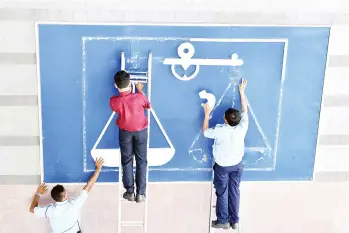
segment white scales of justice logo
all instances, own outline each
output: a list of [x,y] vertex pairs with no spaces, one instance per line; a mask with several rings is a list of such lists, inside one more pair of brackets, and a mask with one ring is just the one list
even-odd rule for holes
[[[180,58],[168,58],[164,59],[163,64],[166,65],[171,65],[171,70],[174,76],[178,79],[182,81],[188,81],[193,79],[197,76],[199,72],[200,66],[243,66],[243,60],[238,58],[238,54],[234,53],[232,54],[230,59],[205,59],[193,58],[195,51],[194,47],[190,42],[186,42],[181,44],[178,48],[178,54]],[[184,75],[180,77],[175,70],[175,65],[181,65],[185,71],[192,65],[195,65],[195,69],[194,73],[189,76]]]
[[[244,61],[238,57],[238,54],[234,53],[232,54],[230,59],[215,59],[197,58],[193,58],[195,51],[194,47],[190,42],[186,42],[181,44],[178,48],[178,54],[180,58],[168,58],[164,59],[163,64],[166,65],[171,65],[171,70],[174,76],[178,79],[182,81],[188,81],[193,79],[199,74],[200,65],[205,66],[230,66],[234,67],[243,65]],[[259,146],[255,147],[251,146],[244,148],[248,151],[258,152],[263,155],[268,152],[271,151],[271,147],[260,125],[249,102],[248,107],[258,130],[266,146]],[[199,93],[200,99],[206,99],[211,109],[215,110],[220,104],[227,91],[232,87],[232,82],[224,92],[222,97],[217,101],[214,95],[203,90]],[[184,75],[180,77],[175,70],[175,65],[181,65],[185,71],[191,66],[195,64],[195,71],[189,76]],[[201,134],[201,130],[197,135],[189,149],[189,153],[196,152],[203,155],[204,152],[202,148],[195,149],[195,144],[199,138]],[[213,117],[211,113],[210,118]]]
[[[237,54],[235,53],[231,55],[231,59],[197,59],[193,58],[195,51],[194,46],[188,42],[184,42],[178,48],[178,54],[180,58],[165,58],[163,64],[167,65],[171,65],[171,69],[174,76],[181,81],[189,81],[196,77],[199,71],[200,65],[213,66],[239,66],[243,65],[243,60],[239,59]],[[169,146],[164,148],[149,148],[148,156],[149,166],[162,166],[171,160],[175,153],[175,149],[173,145],[154,110],[153,108],[150,111],[159,127]],[[91,156],[95,159],[98,157],[103,157],[105,161],[105,166],[110,167],[120,167],[120,148],[98,149],[97,147],[110,124],[115,116],[115,111],[110,116],[102,131],[94,145],[91,151]],[[185,74],[182,78],[175,72],[175,65],[181,65],[185,71],[192,65],[195,65],[195,72],[188,77]],[[215,97],[211,94],[205,92],[207,91],[203,91],[199,94],[202,99],[207,99],[211,107],[213,108],[215,104]],[[122,55],[122,61],[125,62],[124,55]],[[116,152],[117,156],[114,156]]]

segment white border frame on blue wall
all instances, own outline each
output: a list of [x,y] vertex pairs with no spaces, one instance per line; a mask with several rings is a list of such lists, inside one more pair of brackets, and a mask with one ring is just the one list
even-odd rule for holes
[[[58,22],[37,21],[35,24],[35,41],[36,60],[38,87],[38,97],[39,119],[39,132],[40,142],[39,149],[40,167],[41,171],[40,175],[42,183],[44,179],[43,152],[42,122],[41,99],[41,87],[40,66],[39,43],[39,25],[84,25],[117,26],[121,25],[138,26],[188,26],[207,27],[209,26],[216,27],[298,27],[302,28],[303,27],[316,28],[325,27],[331,29],[331,25],[288,25],[266,24],[218,24],[196,23],[151,23],[129,22],[113,22],[109,23],[91,22]],[[315,174],[316,152],[315,153],[314,160],[313,173],[312,180],[298,181],[244,181],[242,182],[255,183],[314,183]],[[173,182],[151,182],[149,183],[170,184],[180,184],[203,183],[211,183],[211,181],[191,181],[187,182],[179,181],[175,181]],[[115,185],[115,182],[99,182],[95,185]],[[75,185],[82,185],[87,182],[82,182],[78,183],[61,183],[68,186]],[[321,118],[321,113],[323,106],[323,99],[324,95],[322,91],[322,98],[321,105],[319,113]],[[325,74],[328,66],[328,59],[329,55],[327,50],[327,59],[326,63]],[[317,151],[318,146],[319,132],[318,128],[316,150]],[[321,119],[319,117],[319,124]],[[330,41],[330,35],[329,38]]]

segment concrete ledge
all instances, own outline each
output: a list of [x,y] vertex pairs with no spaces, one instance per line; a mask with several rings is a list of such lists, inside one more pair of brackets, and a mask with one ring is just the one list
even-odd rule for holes
[[317,182],[344,182],[349,181],[349,171],[328,171],[324,172],[316,172],[314,176],[314,181]]
[[0,185],[36,185],[40,184],[41,177],[39,176],[41,175],[34,175],[30,176],[26,175],[1,175],[0,178]]
[[40,145],[40,141],[39,136],[0,136],[0,146],[35,146]]
[[1,63],[10,64],[36,64],[36,57],[35,53],[0,53],[0,65]]
[[38,99],[37,95],[0,95],[0,106],[38,106]]

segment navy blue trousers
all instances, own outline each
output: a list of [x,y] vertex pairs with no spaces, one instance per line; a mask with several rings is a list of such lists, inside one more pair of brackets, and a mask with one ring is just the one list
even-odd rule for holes
[[228,166],[224,167],[217,164],[213,165],[214,175],[214,181],[213,181],[216,192],[217,199],[216,206],[216,214],[218,222],[224,224],[229,222],[234,223],[239,223],[239,217],[240,191],[240,185],[243,168],[242,162],[234,166]]
[[121,155],[121,160],[123,172],[123,176],[122,179],[124,187],[128,192],[134,192],[134,185],[133,162],[133,156],[135,156],[136,164],[136,182],[137,194],[145,194],[146,188],[147,161],[147,142],[148,138],[147,129],[141,131],[135,132],[131,132],[119,129],[119,140]]

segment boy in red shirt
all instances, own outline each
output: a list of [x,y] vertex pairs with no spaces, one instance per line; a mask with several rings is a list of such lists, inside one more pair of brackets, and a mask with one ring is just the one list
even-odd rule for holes
[[[148,120],[144,113],[144,109],[150,109],[151,105],[143,92],[143,84],[138,82],[136,86],[139,93],[131,93],[131,86],[130,75],[124,71],[120,71],[115,74],[114,79],[115,85],[119,92],[119,96],[114,96],[110,98],[110,108],[118,114],[118,118],[116,122],[119,128],[119,140],[121,155],[121,160],[123,171],[123,175],[122,179],[124,187],[127,191],[123,194],[123,198],[130,201],[143,202],[145,199],[147,166],[147,146],[148,134],[147,130],[148,124]],[[134,188],[133,163],[133,155],[135,155],[136,161],[136,181],[137,195],[135,195]]]

